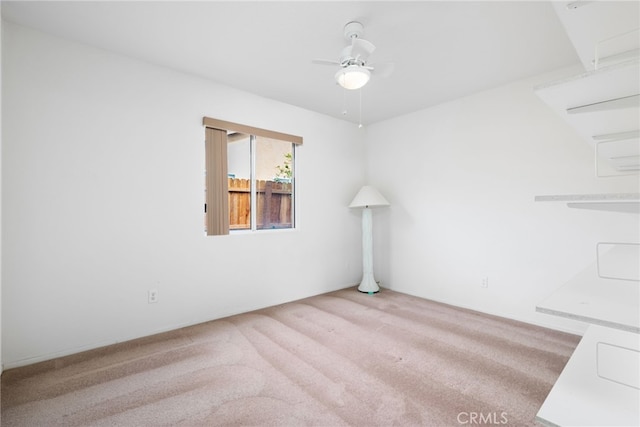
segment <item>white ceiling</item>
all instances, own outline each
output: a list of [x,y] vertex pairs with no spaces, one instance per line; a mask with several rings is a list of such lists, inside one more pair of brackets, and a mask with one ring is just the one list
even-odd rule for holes
[[[341,49],[347,44],[343,36],[343,25],[356,19],[365,25],[364,38],[377,45],[370,62],[394,61],[396,69],[389,78],[374,77],[362,92],[362,122],[372,123],[579,62],[577,54],[551,4],[545,1],[472,1],[468,2],[454,1],[362,1],[348,2],[326,1],[253,2],[185,1],[115,1],[107,2],[85,1],[2,1],[2,15],[5,20],[36,28],[49,33],[203,77],[266,97],[358,123],[358,91],[344,92],[333,79],[336,68],[311,63],[313,58],[338,59]],[[341,114],[346,101],[347,115]]]

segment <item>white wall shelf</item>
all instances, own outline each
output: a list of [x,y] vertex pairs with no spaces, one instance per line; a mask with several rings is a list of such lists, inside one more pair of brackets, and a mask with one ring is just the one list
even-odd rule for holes
[[598,277],[597,263],[593,264],[581,272],[546,299],[536,306],[536,311],[567,318],[635,333],[640,333],[640,287],[638,282]]
[[[624,108],[638,108],[638,101],[636,96],[640,93],[640,83],[637,78],[640,66],[640,60],[635,58],[628,61],[594,70],[588,71],[578,75],[543,84],[533,88],[537,95],[555,111],[567,119],[581,117],[591,109],[587,109],[583,114],[579,114],[577,108],[619,99],[626,99],[627,103],[612,103]],[[621,108],[613,108],[609,109],[596,109],[595,113],[610,110],[615,111]],[[597,132],[589,132],[589,136],[611,132]],[[638,123],[634,120],[632,124]]]
[[[633,386],[637,384],[640,348],[639,338],[637,334],[591,324],[537,414],[536,421],[545,426],[640,426],[640,390]],[[603,349],[615,349],[617,352],[607,352]]]
[[580,194],[558,195],[547,195],[535,196],[535,202],[566,202],[568,207],[572,208],[581,209],[601,210],[606,211],[632,213],[640,214],[640,193],[608,193],[606,194]]
[[[640,128],[640,59],[635,58],[628,61],[586,72],[577,76],[539,86],[534,89],[537,95],[578,132],[594,149],[595,163],[607,163],[614,172],[627,174],[631,172],[638,174],[638,159],[640,155],[640,139],[637,134]],[[607,149],[596,154],[596,143],[607,142]],[[596,166],[596,174],[600,177],[604,174]]]
[[571,0],[567,1],[555,1],[551,2],[571,41],[586,70],[593,69],[614,62],[619,62],[634,56],[638,56],[640,45],[638,33],[640,10],[639,3],[635,1],[620,2]]

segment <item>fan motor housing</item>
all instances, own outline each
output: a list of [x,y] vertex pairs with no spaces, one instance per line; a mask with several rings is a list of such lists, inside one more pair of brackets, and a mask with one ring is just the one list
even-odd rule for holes
[[342,51],[340,57],[340,66],[345,67],[351,65],[357,65],[362,66],[364,65],[364,61],[354,58],[351,54],[352,50],[352,46],[348,44]]
[[344,30],[344,35],[347,40],[351,40],[353,37],[358,38],[362,36],[364,31],[364,27],[363,24],[357,21],[351,21],[345,25]]

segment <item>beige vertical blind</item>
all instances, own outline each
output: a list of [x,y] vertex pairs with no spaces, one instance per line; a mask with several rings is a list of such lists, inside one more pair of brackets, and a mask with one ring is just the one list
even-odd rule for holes
[[219,129],[206,128],[206,200],[207,212],[206,216],[207,228],[207,235],[222,235],[229,234],[228,196],[227,163],[227,131]]

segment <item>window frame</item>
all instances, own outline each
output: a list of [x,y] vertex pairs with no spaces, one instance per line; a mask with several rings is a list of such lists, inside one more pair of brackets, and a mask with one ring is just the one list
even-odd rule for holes
[[227,136],[229,132],[235,132],[293,143],[294,180],[292,180],[292,226],[288,228],[265,229],[257,228],[255,205],[257,193],[255,182],[255,161],[254,138],[251,138],[252,175],[251,180],[251,196],[252,211],[251,228],[234,231],[240,233],[258,232],[274,230],[288,230],[295,229],[297,221],[293,217],[296,213],[295,204],[297,199],[295,182],[296,168],[296,146],[303,144],[303,137],[207,117],[203,117],[203,125],[205,129],[205,186],[206,190],[205,203],[206,236],[230,235],[229,222],[228,190],[227,171]]

